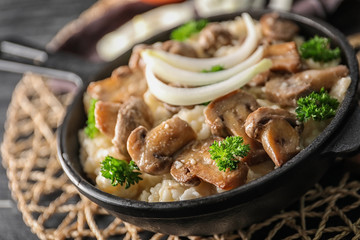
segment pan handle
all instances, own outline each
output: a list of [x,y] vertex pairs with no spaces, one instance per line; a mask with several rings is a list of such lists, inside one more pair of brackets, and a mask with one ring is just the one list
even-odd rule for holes
[[68,53],[50,53],[33,43],[28,42],[22,39],[16,38],[8,38],[0,41],[0,70],[17,73],[34,72],[46,76],[73,82],[78,87],[82,86],[84,82],[91,78],[97,72],[104,67],[104,63],[95,63],[72,54]]
[[349,157],[354,155],[359,152],[360,148],[360,107],[357,103],[353,111],[348,117],[346,122],[338,133],[336,138],[331,141],[324,150],[322,154],[329,154],[333,156],[342,157]]

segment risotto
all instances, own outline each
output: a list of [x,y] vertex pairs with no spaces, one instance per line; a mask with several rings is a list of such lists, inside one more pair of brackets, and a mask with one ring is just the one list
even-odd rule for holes
[[[80,155],[83,168],[100,190],[125,198],[151,202],[178,201],[208,196],[233,189],[262,176],[283,165],[313,141],[330,122],[343,98],[351,80],[346,66],[342,66],[339,49],[332,47],[328,39],[315,36],[308,39],[299,35],[299,27],[291,21],[282,19],[275,13],[265,14],[258,22],[245,13],[233,20],[221,22],[193,21],[173,31],[170,40],[149,45],[140,44],[134,47],[128,66],[122,66],[114,70],[110,78],[90,83],[84,96],[84,103],[88,117],[87,126],[79,132],[81,147]],[[321,46],[322,51],[314,53],[314,46]]]

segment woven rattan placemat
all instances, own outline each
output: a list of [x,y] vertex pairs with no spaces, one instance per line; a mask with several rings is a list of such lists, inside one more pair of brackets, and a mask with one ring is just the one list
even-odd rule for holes
[[[72,95],[68,93],[54,94],[47,85],[47,81],[43,77],[32,74],[26,74],[16,87],[8,112],[2,151],[3,163],[7,171],[11,191],[25,222],[40,239],[176,239],[180,237],[146,232],[111,216],[104,210],[80,195],[62,170],[57,158],[56,149],[56,129],[65,113],[65,106],[71,101]],[[248,228],[220,235],[201,237],[187,237],[191,239],[338,239],[360,239],[360,182],[351,174],[336,167],[335,172],[329,172],[323,183],[319,183],[311,189],[297,202],[287,209],[261,223],[254,224]]]

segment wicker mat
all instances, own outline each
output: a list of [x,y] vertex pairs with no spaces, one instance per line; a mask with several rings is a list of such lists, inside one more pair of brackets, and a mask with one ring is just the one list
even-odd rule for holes
[[[167,236],[157,233],[146,232],[111,216],[103,209],[94,204],[79,194],[63,172],[56,156],[56,129],[61,121],[65,111],[65,107],[73,97],[68,93],[54,94],[47,85],[47,80],[37,75],[26,74],[16,87],[9,107],[2,151],[3,163],[7,171],[11,191],[25,222],[40,239],[181,239],[176,236]],[[329,172],[326,179],[312,188],[296,203],[287,209],[261,223],[255,224],[248,228],[224,234],[204,237],[188,237],[188,239],[360,239],[360,182],[351,174],[346,171],[339,171],[338,166],[335,173]]]

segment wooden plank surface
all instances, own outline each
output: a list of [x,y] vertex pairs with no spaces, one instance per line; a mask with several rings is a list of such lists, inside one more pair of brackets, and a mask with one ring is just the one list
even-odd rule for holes
[[[65,24],[78,17],[78,15],[94,3],[97,0],[80,0],[78,1],[68,0],[0,0],[0,39],[10,36],[19,36],[27,40],[32,41],[44,47],[52,38]],[[38,239],[23,222],[21,213],[17,209],[16,204],[11,197],[5,170],[0,163],[0,240],[15,240],[24,239],[29,240]],[[0,143],[3,139],[4,129],[4,123],[6,119],[6,111],[11,98],[12,91],[17,83],[21,78],[21,74],[15,74],[0,72]]]

